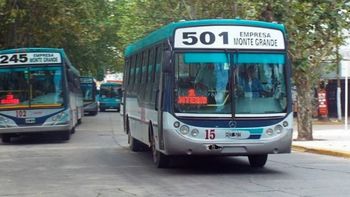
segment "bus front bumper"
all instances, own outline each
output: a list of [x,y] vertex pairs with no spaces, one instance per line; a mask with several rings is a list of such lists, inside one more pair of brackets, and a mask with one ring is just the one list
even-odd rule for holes
[[26,126],[22,127],[16,126],[18,127],[12,127],[0,128],[0,134],[5,134],[10,133],[14,134],[27,133],[32,133],[47,132],[66,131],[68,131],[72,129],[73,127],[69,124],[65,125],[61,125],[47,126]]
[[84,105],[84,113],[94,113],[98,111],[98,107],[97,103],[90,103],[92,104],[88,104]]
[[196,140],[188,139],[180,135],[174,131],[170,131],[168,130],[164,131],[164,141],[166,149],[162,152],[167,155],[209,155],[218,156],[222,155],[231,156],[242,156],[262,154],[291,153],[292,132],[292,128],[282,135],[277,138],[270,139],[248,140],[241,141],[237,140],[231,141],[208,141]]
[[100,108],[105,109],[120,109],[120,103],[118,102],[100,102],[99,105]]

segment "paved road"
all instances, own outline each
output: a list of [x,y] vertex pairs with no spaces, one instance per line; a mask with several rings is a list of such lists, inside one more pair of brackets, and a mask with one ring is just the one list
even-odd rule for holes
[[221,197],[242,196],[276,196],[280,197],[301,196],[349,196],[350,190],[350,160],[333,157],[304,153],[296,153],[281,155],[271,155],[265,169],[254,169],[250,168],[246,157],[204,158],[198,158],[190,160],[184,158],[176,160],[170,169],[158,169],[153,166],[151,156],[149,152],[134,153],[128,150],[125,136],[121,128],[121,118],[117,112],[105,112],[93,117],[84,117],[83,122],[76,131],[69,142],[60,142],[46,135],[17,138],[12,144],[0,144],[0,197],[9,196],[31,197],[46,196],[60,197],[64,196],[91,197],[101,197],[118,196],[125,197],[145,196],[149,197],[182,196],[200,197],[209,196]]

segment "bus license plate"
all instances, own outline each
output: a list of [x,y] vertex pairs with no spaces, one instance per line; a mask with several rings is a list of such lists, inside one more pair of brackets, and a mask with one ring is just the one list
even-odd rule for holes
[[25,121],[25,123],[30,124],[34,124],[36,122],[35,118],[26,118]]
[[250,135],[248,131],[227,131],[225,135],[227,138],[238,139],[245,139],[249,138]]

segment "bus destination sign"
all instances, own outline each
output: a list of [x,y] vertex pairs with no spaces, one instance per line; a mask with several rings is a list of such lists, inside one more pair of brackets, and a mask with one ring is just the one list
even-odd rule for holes
[[62,63],[61,57],[60,53],[53,53],[37,52],[34,52],[30,53],[20,53],[4,54],[0,54],[0,66],[3,65],[12,65],[31,64],[49,64]]
[[275,29],[263,28],[259,27],[237,26],[202,26],[198,27],[194,27],[180,28],[175,31],[174,42],[174,48],[184,48],[207,49],[261,49],[265,50],[269,49],[276,50],[285,50],[285,42],[283,32],[279,30]]

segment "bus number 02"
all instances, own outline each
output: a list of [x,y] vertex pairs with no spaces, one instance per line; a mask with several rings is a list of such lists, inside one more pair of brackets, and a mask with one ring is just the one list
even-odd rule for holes
[[[194,45],[198,43],[199,40],[202,44],[206,45],[210,45],[214,43],[216,39],[216,37],[214,33],[207,31],[206,32],[202,32],[199,36],[198,38],[197,33],[198,32],[184,32],[183,35],[183,39],[186,41],[183,41],[183,44],[188,45]],[[222,40],[223,44],[228,44],[228,32],[222,32],[217,36],[222,37]]]
[[210,139],[211,140],[215,139],[216,136],[215,131],[214,129],[209,129],[211,130],[205,130],[205,139]]

